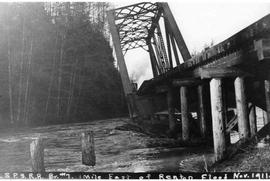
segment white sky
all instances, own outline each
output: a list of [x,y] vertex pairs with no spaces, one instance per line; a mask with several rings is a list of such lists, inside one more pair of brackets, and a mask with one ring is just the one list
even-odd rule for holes
[[[252,1],[248,1],[248,3],[240,2],[235,3],[233,2],[214,2],[212,1],[205,3],[192,2],[170,1],[168,3],[175,18],[179,28],[190,52],[199,51],[203,49],[205,44],[210,44],[212,40],[216,44],[226,39],[269,13],[270,13],[270,2]],[[130,78],[133,74],[138,80],[139,86],[144,80],[152,78],[152,73],[149,56],[144,50],[136,49],[135,50],[129,51],[125,57],[126,62]],[[117,7],[138,3],[139,1],[126,2],[120,1],[122,2],[112,2]]]

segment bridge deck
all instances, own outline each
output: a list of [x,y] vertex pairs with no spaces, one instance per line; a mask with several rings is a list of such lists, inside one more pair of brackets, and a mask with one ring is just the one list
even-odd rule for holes
[[[264,64],[259,65],[260,60],[270,58],[270,41],[267,39],[270,38],[270,14],[269,14],[229,38],[222,42],[212,47],[198,55],[193,57],[176,67],[167,71],[167,72],[158,76],[154,78],[143,82],[138,91],[138,95],[143,95],[153,93],[155,86],[167,84],[171,80],[175,79],[198,78],[208,78],[207,71],[204,71],[204,68],[222,67],[223,68],[230,67],[230,72],[242,71],[238,69],[232,69],[232,67],[238,66],[245,70],[251,67],[257,66],[260,71],[266,65]],[[249,72],[253,70],[247,71]],[[250,72],[253,74],[254,72]]]

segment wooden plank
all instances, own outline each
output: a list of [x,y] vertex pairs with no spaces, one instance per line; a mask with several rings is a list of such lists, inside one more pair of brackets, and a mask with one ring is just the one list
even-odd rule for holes
[[245,88],[244,79],[243,77],[237,77],[234,82],[235,90],[235,94],[236,104],[237,110],[238,124],[239,135],[240,139],[246,139],[249,137],[250,133],[249,121],[248,116],[248,109],[247,100],[245,92]]
[[249,115],[250,132],[250,136],[253,137],[255,135],[256,135],[257,130],[257,126],[256,111],[256,106],[251,103],[249,103],[250,110]]
[[167,102],[168,106],[169,122],[169,128],[170,132],[173,132],[175,130],[176,124],[174,115],[175,115],[174,99],[173,91],[172,88],[169,88],[167,94]]
[[37,138],[37,139],[33,141],[30,145],[30,151],[32,167],[32,172],[45,172],[44,163],[44,147],[42,138]]
[[232,67],[224,68],[210,67],[212,68],[199,68],[199,72],[200,72],[201,79],[214,78],[232,77],[241,76],[250,76],[252,75],[248,73],[241,70],[242,69]]
[[189,78],[190,79],[173,79],[172,84],[172,85],[177,87],[178,85],[178,87],[185,86],[191,86],[196,85],[202,83],[202,82],[201,80]]
[[270,59],[270,39],[260,39],[255,41],[254,42],[254,48],[257,52],[258,60],[261,61],[265,59]]
[[235,115],[228,123],[226,126],[226,132],[229,133],[234,127],[237,123],[238,122],[237,115]]
[[267,115],[266,124],[270,122],[270,82],[269,80],[265,80],[264,82],[265,86],[265,92],[266,106],[266,111]]
[[200,128],[202,138],[206,138],[207,129],[206,122],[206,113],[205,108],[206,110],[204,103],[205,105],[204,98],[204,85],[198,85],[198,101],[199,109],[198,113],[199,112]]
[[162,6],[164,16],[168,21],[169,26],[172,31],[173,36],[175,39],[179,49],[184,61],[186,61],[191,58],[190,54],[183,38],[181,33],[179,29],[172,13],[168,5],[168,3],[157,3],[161,8]]
[[188,117],[189,117],[188,102],[188,92],[187,87],[183,86],[180,89],[181,109],[181,113],[182,129],[182,140],[185,141],[189,140],[190,138],[190,125]]
[[225,134],[225,126],[224,128],[225,121],[223,105],[222,94],[222,83],[221,79],[215,78],[210,81],[210,89],[211,101],[212,115],[212,119],[213,135],[214,145],[215,161],[219,161],[224,159],[226,151]]
[[94,143],[94,136],[93,131],[88,131],[90,132],[83,132],[81,135],[81,139],[82,157],[82,162],[84,165],[93,166],[96,164],[95,148]]
[[117,65],[118,63],[121,78],[123,87],[124,89],[125,95],[131,94],[132,92],[132,86],[129,77],[123,54],[122,50],[121,45],[119,34],[117,30],[117,28],[115,24],[114,14],[114,10],[111,10],[107,12],[107,17],[111,34],[115,51],[116,56],[117,60]]
[[244,56],[250,57],[249,52],[247,56],[243,51],[237,51],[230,54],[219,58],[213,61],[208,63],[208,64],[202,66],[202,68],[220,67],[222,67],[222,68],[235,66],[239,64],[244,63],[245,59],[244,60]]

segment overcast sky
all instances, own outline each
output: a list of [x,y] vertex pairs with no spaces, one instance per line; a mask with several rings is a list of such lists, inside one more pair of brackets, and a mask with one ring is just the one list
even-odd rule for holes
[[[218,3],[213,2],[203,3],[192,3],[177,1],[168,1],[169,5],[177,22],[179,28],[190,52],[201,51],[205,44],[210,44],[212,40],[216,44],[226,39],[269,13],[270,13],[270,3],[257,1],[249,1],[248,3],[240,2],[236,3],[230,2],[228,3],[224,2]],[[130,78],[132,76],[138,79],[139,86],[144,80],[152,78],[152,71],[151,71],[149,55],[144,50],[137,49],[130,51],[126,54],[125,58]],[[117,7],[137,3],[140,1],[133,1],[129,3],[121,1],[112,3]]]

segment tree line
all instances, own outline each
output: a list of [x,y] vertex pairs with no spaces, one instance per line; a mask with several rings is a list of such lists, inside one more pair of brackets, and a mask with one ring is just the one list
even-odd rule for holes
[[106,10],[111,6],[107,3],[101,2],[42,2],[38,3],[0,3],[0,77],[1,86],[0,91],[0,125],[14,126],[29,125],[27,126],[86,121],[125,115],[127,111],[119,73],[115,67],[114,60],[108,38],[108,31],[106,25]]

